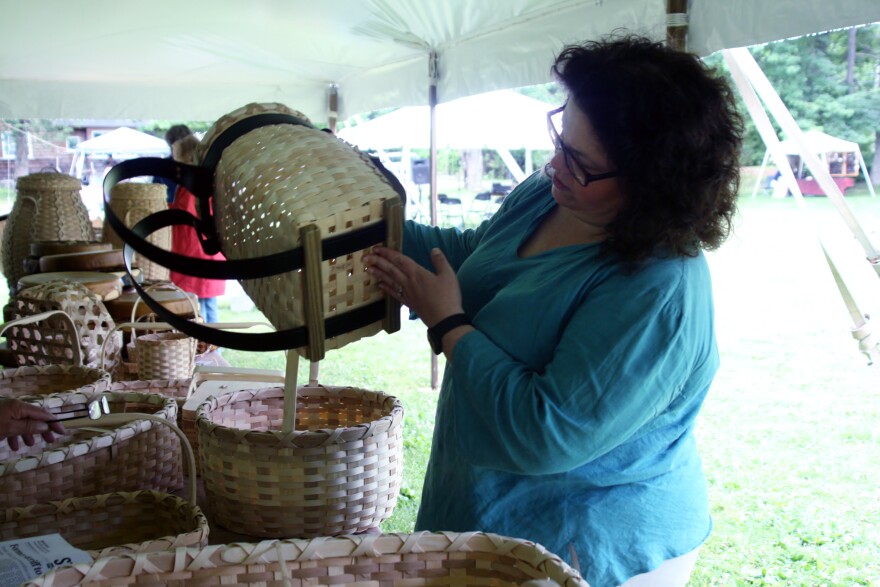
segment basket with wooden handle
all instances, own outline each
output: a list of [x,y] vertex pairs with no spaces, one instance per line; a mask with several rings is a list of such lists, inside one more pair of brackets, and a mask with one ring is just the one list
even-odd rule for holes
[[[148,419],[140,419],[133,422],[120,423],[114,427],[80,428],[58,437],[50,443],[36,435],[34,444],[13,452],[6,444],[0,445],[0,508],[18,507],[39,503],[114,492],[152,489],[168,493],[178,491],[184,487],[180,438],[167,427],[159,425]],[[176,423],[177,405],[174,400],[152,394],[105,392],[99,396],[107,399],[110,415],[131,412],[145,413]],[[67,415],[79,413],[98,396],[92,394],[63,393],[27,399],[31,403],[44,407],[63,420]]]
[[181,547],[205,547],[208,543],[208,521],[196,503],[196,489],[195,460],[192,449],[181,431],[167,419],[150,414],[122,413],[105,415],[96,420],[69,420],[64,423],[69,431],[77,427],[116,426],[141,420],[148,420],[159,426],[167,426],[180,440],[188,469],[189,487],[185,498],[154,490],[118,492],[82,497],[70,497],[54,501],[0,510],[0,541],[57,533],[73,546],[88,551],[93,558],[128,553],[155,552]]
[[13,319],[17,319],[59,309],[69,316],[74,326],[72,330],[67,329],[67,323],[55,316],[36,325],[28,327],[7,323],[9,333],[7,337],[9,346],[20,365],[37,365],[55,363],[71,363],[71,349],[76,346],[81,350],[82,362],[85,366],[99,368],[112,372],[120,358],[122,335],[114,332],[115,323],[99,296],[82,284],[66,280],[55,280],[23,289],[11,299]]
[[427,586],[432,587],[550,585],[565,587],[589,587],[588,583],[558,556],[540,545],[524,540],[483,533],[419,533],[370,536],[323,537],[306,540],[281,540],[179,549],[170,552],[123,555],[57,569],[27,583],[22,587],[61,587],[76,585],[113,587],[131,585],[160,584],[175,587],[187,585],[253,585],[282,587],[368,585],[396,587]]
[[21,398],[68,392],[77,392],[87,396],[103,392],[109,388],[111,379],[109,374],[104,370],[83,366],[80,346],[75,338],[77,329],[69,315],[62,310],[52,310],[17,319],[6,323],[0,330],[0,336],[8,329],[17,328],[23,333],[33,333],[33,325],[44,325],[50,321],[58,325],[57,336],[41,330],[44,340],[61,338],[62,344],[55,347],[67,364],[50,364],[18,367],[0,371],[0,396]]

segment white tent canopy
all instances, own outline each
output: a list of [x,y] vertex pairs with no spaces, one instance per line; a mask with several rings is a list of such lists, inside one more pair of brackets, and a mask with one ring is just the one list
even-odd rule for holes
[[[546,113],[556,106],[523,95],[511,90],[499,90],[439,104],[436,108],[436,148],[473,149],[492,149],[497,151],[515,179],[520,181],[533,170],[531,150],[553,150],[547,127]],[[381,154],[390,149],[399,149],[402,153],[399,168],[394,170],[397,176],[405,179],[409,176],[410,149],[426,149],[430,147],[430,108],[426,105],[404,107],[364,123],[342,129],[337,133],[339,137],[360,148],[376,150]],[[526,149],[526,171],[521,169],[510,153],[510,149]],[[385,159],[385,163],[393,165],[393,161]]]
[[[859,169],[871,195],[875,195],[866,164],[862,155],[860,148],[857,143],[836,137],[815,129],[803,132],[805,142],[812,152],[816,153],[822,163],[827,164],[827,153],[850,153],[854,154]],[[790,138],[779,142],[781,152],[787,155],[801,155],[801,148],[797,141]],[[765,170],[771,156],[771,150],[767,148],[753,190],[752,196],[754,199],[764,177]]]
[[100,153],[115,154],[159,155],[163,156],[168,155],[170,150],[165,140],[127,127],[121,127],[82,142],[75,147],[75,151],[90,154],[96,154]]
[[82,178],[85,159],[87,155],[111,155],[118,158],[125,159],[138,156],[168,156],[170,150],[165,140],[127,127],[121,127],[79,143],[76,147],[69,174]]
[[[511,90],[499,90],[439,104],[436,109],[437,148],[471,149],[490,148],[544,150],[553,150],[548,132],[546,116],[548,111],[556,106],[521,94]],[[366,122],[339,130],[337,135],[360,148],[428,148],[430,144],[430,110],[426,105],[404,107]]]
[[[0,118],[125,118],[210,121],[251,101],[280,101],[319,121],[328,120],[331,87],[338,92],[339,118],[381,108],[428,103],[428,55],[437,55],[439,102],[498,89],[548,82],[551,59],[564,44],[597,37],[621,27],[662,39],[667,31],[666,0],[446,0],[439,2],[404,0],[189,0],[157,0],[144,4],[94,0],[84,3],[65,0],[0,0],[0,35],[4,48],[0,55]],[[880,20],[880,3],[876,0],[844,0],[831,5],[822,0],[689,0],[688,47],[699,54]]]

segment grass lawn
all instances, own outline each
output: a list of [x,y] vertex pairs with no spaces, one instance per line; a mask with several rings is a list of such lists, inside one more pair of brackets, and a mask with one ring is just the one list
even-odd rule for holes
[[[880,392],[878,366],[869,367],[850,333],[851,321],[820,249],[817,236],[821,236],[863,312],[878,315],[880,280],[831,203],[826,198],[808,198],[802,212],[792,199],[751,198],[746,188],[733,237],[718,251],[708,254],[715,287],[717,331],[722,365],[699,420],[697,431],[710,488],[715,528],[700,556],[691,586],[750,586],[754,585],[817,586],[880,585]],[[330,352],[320,366],[320,382],[386,391],[400,398],[405,406],[405,479],[399,507],[382,528],[385,532],[410,532],[413,526],[431,440],[437,393],[430,388],[430,356],[422,324],[405,320],[401,332],[391,335],[381,334]],[[846,202],[870,237],[880,246],[880,202],[863,191],[851,191]],[[233,365],[284,370],[282,353],[246,353],[225,349],[224,356]],[[259,312],[233,312],[227,299],[220,303],[222,321],[264,320]],[[302,359],[300,380],[307,378],[308,362]]]

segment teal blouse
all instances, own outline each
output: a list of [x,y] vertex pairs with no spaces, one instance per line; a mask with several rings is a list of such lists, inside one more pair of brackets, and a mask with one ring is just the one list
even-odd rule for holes
[[710,274],[704,256],[652,258],[633,272],[610,256],[600,256],[597,244],[567,246],[520,259],[516,252],[554,205],[549,181],[536,172],[509,195],[497,215],[474,230],[441,229],[407,222],[403,250],[425,267],[431,267],[430,249],[440,247],[458,273],[465,310],[477,329],[461,338],[446,369],[437,408],[434,435],[416,529],[436,531],[483,531],[535,541],[577,566],[593,587],[613,586],[700,546],[712,530],[706,485],[693,433],[694,423],[719,363],[714,333]]

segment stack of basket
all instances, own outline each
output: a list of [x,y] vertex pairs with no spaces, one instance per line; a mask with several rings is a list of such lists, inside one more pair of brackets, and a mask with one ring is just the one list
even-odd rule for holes
[[[175,425],[178,407],[174,400],[151,393],[107,391],[111,384],[108,372],[79,366],[81,357],[78,343],[71,347],[72,364],[32,366],[4,370],[0,379],[0,397],[13,397],[41,406],[61,419],[68,431],[51,442],[37,435],[33,444],[14,451],[4,443],[0,445],[0,539],[5,540],[59,532],[69,543],[98,555],[116,552],[142,552],[177,546],[202,546],[207,544],[208,523],[195,503],[194,458],[188,457],[190,485],[188,500],[171,495],[184,489],[183,455],[192,453],[182,433]],[[66,312],[57,310],[7,323],[4,328],[32,328],[49,318],[60,318],[70,335],[78,331]],[[107,413],[95,420],[80,418],[96,400],[106,403]]]

